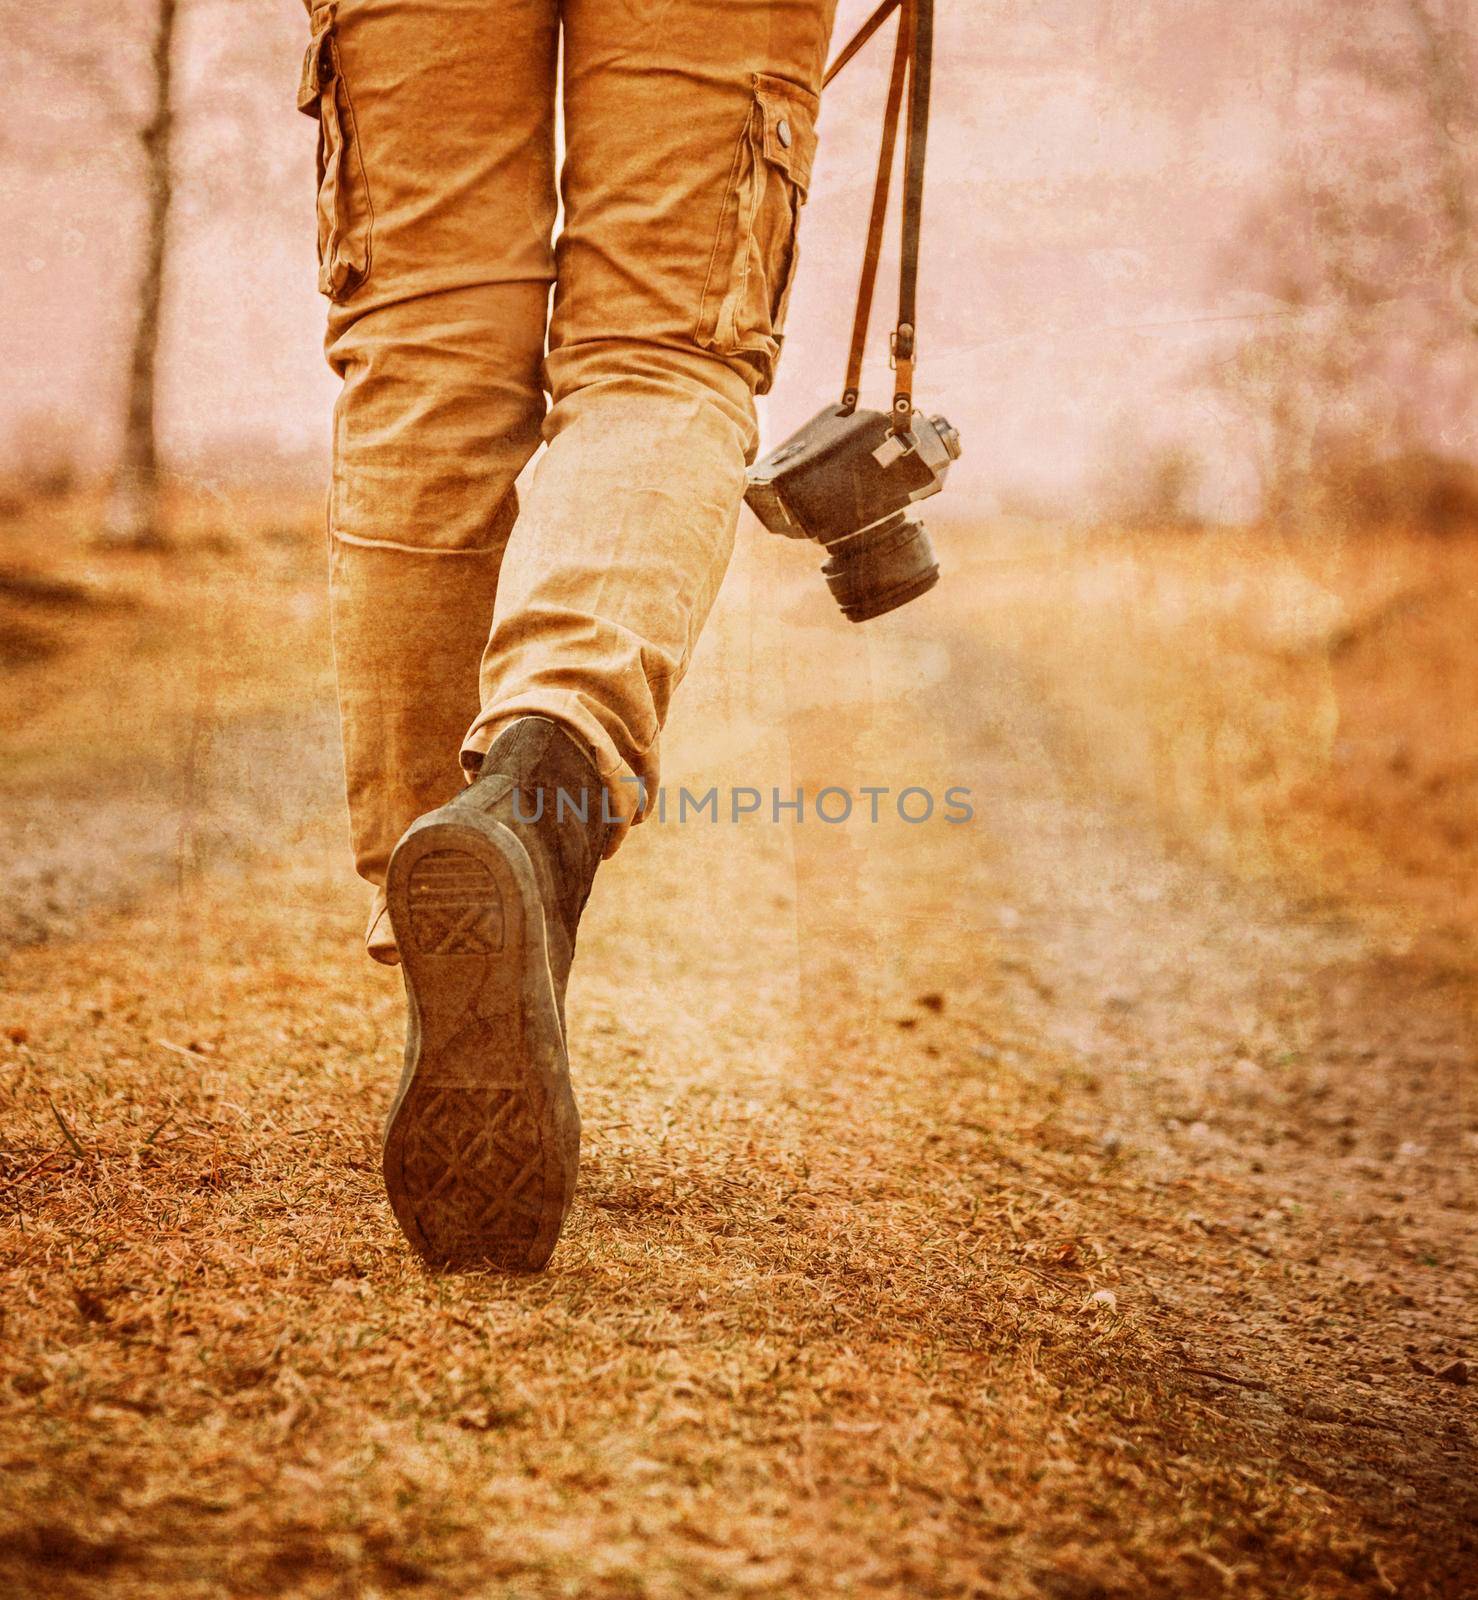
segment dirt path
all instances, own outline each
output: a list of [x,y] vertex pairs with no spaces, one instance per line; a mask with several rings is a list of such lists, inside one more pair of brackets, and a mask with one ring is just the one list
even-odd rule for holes
[[1468,1408],[1429,1374],[1474,1351],[1473,1105],[1463,1103],[1478,1052],[1471,973],[1436,963],[1335,905],[1288,904],[1218,878],[1193,858],[1175,859],[1145,819],[1084,801],[1075,767],[1028,706],[1031,692],[1018,680],[1014,712],[981,772],[1005,843],[998,881],[1018,957],[1004,965],[1017,978],[1016,1009],[1061,1058],[1074,1127],[1159,1190],[1169,1226],[1138,1237],[1134,1216],[1125,1216],[1116,1253],[1123,1282],[1143,1282],[1164,1333],[1183,1340],[1188,1366],[1238,1421],[1274,1438],[1293,1417],[1319,1423],[1296,1449],[1313,1476],[1377,1510],[1404,1498],[1473,1513]]
[[181,884],[203,869],[252,860],[264,839],[279,844],[292,838],[303,815],[320,815],[336,801],[341,770],[336,719],[328,705],[307,712],[259,714],[205,725],[180,740],[166,758],[139,759],[98,744],[96,768],[61,787],[34,782],[10,788],[0,823],[0,877],[7,889],[0,906],[0,950],[79,934],[97,913],[124,909],[167,884]]
[[1086,766],[1013,662],[922,606],[864,640],[806,601],[772,623],[763,560],[736,575],[667,754],[672,785],[970,787],[974,823],[772,824],[651,823],[604,873],[582,940],[570,1010],[587,1137],[581,1195],[553,1273],[528,1283],[428,1279],[409,1261],[378,1194],[375,1139],[400,1037],[394,981],[361,963],[334,815],[309,814],[251,876],[192,877],[78,940],[16,953],[5,966],[0,1190],[6,1259],[0,1412],[0,1581],[10,1592],[93,1595],[340,1594],[1114,1596],[1463,1596],[1474,1587],[1473,1391],[1451,1364],[1474,1357],[1470,1118],[1458,1094],[1476,1042],[1468,982],[1351,913],[1234,886],[1093,791]]

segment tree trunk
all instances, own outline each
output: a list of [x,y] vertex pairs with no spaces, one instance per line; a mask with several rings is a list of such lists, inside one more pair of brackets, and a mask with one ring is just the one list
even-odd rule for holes
[[144,255],[138,286],[127,389],[122,450],[106,514],[104,536],[108,542],[135,548],[161,547],[167,543],[162,518],[155,417],[157,363],[169,216],[173,192],[172,145],[172,55],[178,0],[158,0],[151,57],[152,104],[149,118],[138,132],[143,151],[146,194],[146,231]]

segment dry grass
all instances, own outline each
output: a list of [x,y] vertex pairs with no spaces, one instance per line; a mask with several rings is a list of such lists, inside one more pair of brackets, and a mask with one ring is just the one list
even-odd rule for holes
[[1478,934],[1478,761],[1478,700],[1467,690],[1476,664],[1472,609],[1478,586],[1478,538],[1417,536],[1399,529],[1288,536],[1230,530],[1172,537],[1109,529],[1065,539],[1056,530],[1026,530],[992,541],[962,540],[991,634],[1018,655],[1067,723],[1085,767],[1113,789],[1152,809],[1168,829],[1231,872],[1348,895],[1404,916],[1419,929],[1448,933],[1471,947]]
[[[632,1000],[584,989],[577,1049],[591,1138],[581,1200],[555,1274],[527,1285],[428,1280],[411,1264],[380,1200],[374,1135],[391,1073],[397,1017],[393,993],[358,970],[349,920],[328,906],[320,873],[273,872],[275,910],[251,916],[258,955],[236,949],[229,893],[29,963],[9,1007],[28,1036],[7,1061],[9,1505],[24,1515],[5,1544],[17,1578],[50,1570],[58,1591],[99,1565],[110,1592],[328,1593],[402,1586],[435,1576],[467,1591],[506,1582],[513,1593],[1177,1593],[1209,1569],[1320,1574],[1312,1593],[1361,1593],[1372,1557],[1328,1498],[1245,1448],[1141,1316],[1093,1305],[1093,1290],[1121,1280],[1098,1191],[1124,1182],[1087,1141],[1063,1135],[1023,1073],[985,1068],[972,1046],[1001,1032],[969,1004],[874,1044],[819,1039],[788,1061],[774,1059],[775,1018],[751,1013],[674,1042],[672,1022],[626,1020]],[[686,1011],[701,974],[668,998]]]
[[[946,610],[863,642],[805,603],[773,623],[770,552],[747,555],[686,698],[673,779],[995,784],[980,828],[646,828],[602,875],[576,967],[572,1043],[587,1132],[581,1193],[553,1272],[529,1282],[425,1276],[394,1231],[377,1180],[378,1123],[395,1073],[401,1021],[394,977],[363,964],[334,809],[323,807],[241,870],[193,873],[75,938],[9,956],[0,1019],[0,1305],[0,1589],[47,1596],[476,1594],[662,1597],[828,1594],[992,1597],[1461,1595],[1475,1558],[1452,1477],[1471,1467],[1464,1390],[1391,1367],[1397,1410],[1357,1409],[1344,1374],[1298,1366],[1320,1334],[1366,1326],[1393,1340],[1388,1273],[1359,1283],[1318,1263],[1323,1216],[1291,1221],[1277,1250],[1235,1219],[1265,1198],[1243,1160],[1189,1158],[1144,1132],[1105,1138],[1105,1068],[1052,1031],[1062,1018],[1102,1006],[1098,976],[1079,966],[1072,995],[1045,955],[1073,919],[1066,877],[1029,885],[1011,859],[1036,837],[1083,882],[1083,860],[1121,846],[1051,793],[1010,718],[1024,714]],[[314,569],[274,588],[222,556],[212,592],[260,609],[246,638],[289,627]],[[322,642],[277,681],[292,700],[324,694]],[[1115,1090],[1150,1115],[1167,1062],[1146,1059]],[[1439,1326],[1458,1268],[1407,1274]],[[950,728],[932,724],[942,621],[953,657]],[[139,661],[115,689],[126,699],[174,692]],[[202,593],[184,578],[157,591],[161,623]],[[213,683],[215,715],[235,715],[235,667]]]

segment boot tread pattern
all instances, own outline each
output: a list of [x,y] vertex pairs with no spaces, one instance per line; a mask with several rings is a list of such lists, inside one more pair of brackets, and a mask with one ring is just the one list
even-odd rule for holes
[[455,1256],[473,1254],[495,1262],[502,1256],[522,1258],[543,1224],[545,1200],[544,1187],[545,1157],[539,1123],[524,1093],[506,1087],[430,1088],[420,1097],[414,1118],[408,1124],[401,1160],[409,1197],[419,1229],[434,1253]]
[[408,888],[412,943],[418,952],[430,955],[488,955],[503,949],[504,935],[502,908],[493,876],[485,864],[465,852],[444,850],[427,854],[415,864]]

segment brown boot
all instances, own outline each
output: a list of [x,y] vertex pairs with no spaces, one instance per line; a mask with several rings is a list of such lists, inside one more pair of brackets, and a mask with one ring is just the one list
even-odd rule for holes
[[576,1185],[580,1124],[565,1051],[563,1007],[576,930],[606,840],[602,786],[590,754],[557,723],[530,716],[510,725],[489,748],[476,782],[450,803],[414,822],[391,855],[387,884],[389,915],[401,957],[409,1008],[405,1069],[384,1133],[383,1169],[391,1206],[409,1241],[435,1266],[536,1271],[549,1260]]

